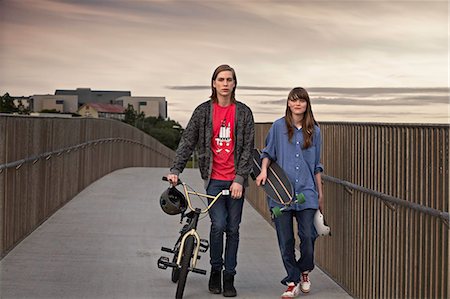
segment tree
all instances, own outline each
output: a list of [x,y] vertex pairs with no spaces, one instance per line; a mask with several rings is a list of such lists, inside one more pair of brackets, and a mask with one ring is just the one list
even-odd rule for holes
[[178,147],[178,144],[180,140],[183,129],[181,125],[177,122],[169,119],[165,120],[160,117],[148,117],[139,122],[139,128],[153,137],[166,146],[174,150]]
[[19,109],[15,106],[14,101],[14,99],[8,94],[10,93],[5,93],[4,95],[0,97],[1,98],[0,103],[0,113],[15,113],[19,112]]
[[136,111],[132,105],[130,104],[129,103],[127,107],[125,110],[125,119],[123,120],[124,122],[129,124],[135,126],[135,125],[138,115]]
[[128,104],[128,106],[125,110],[125,118],[123,122],[127,123],[145,132],[153,137],[166,146],[174,150],[178,147],[178,144],[180,140],[183,129],[181,125],[177,122],[170,119],[166,120],[160,117],[145,117],[145,114],[142,112],[138,114],[131,104]]
[[23,101],[19,101],[19,103],[17,107],[19,115],[20,114],[22,114],[29,115],[31,111],[30,110],[30,109],[25,107],[22,102]]

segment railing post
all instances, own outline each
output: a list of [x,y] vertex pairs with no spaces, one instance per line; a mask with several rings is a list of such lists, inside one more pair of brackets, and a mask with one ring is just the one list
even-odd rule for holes
[[[4,240],[5,232],[4,215],[5,209],[4,211],[5,197],[5,170],[0,173],[0,258],[2,258],[4,253]],[[0,164],[5,163],[6,147],[7,122],[7,118],[0,116]]]

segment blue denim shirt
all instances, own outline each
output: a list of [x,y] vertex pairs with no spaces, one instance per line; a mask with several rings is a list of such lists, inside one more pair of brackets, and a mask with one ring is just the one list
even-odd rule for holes
[[[273,161],[276,161],[285,172],[292,184],[296,195],[302,193],[305,195],[305,202],[301,204],[293,204],[289,209],[297,210],[310,209],[318,209],[318,195],[315,178],[315,174],[323,171],[323,167],[320,162],[321,142],[320,128],[315,125],[312,145],[308,149],[303,149],[303,134],[302,129],[298,129],[294,126],[294,134],[290,143],[289,141],[284,117],[275,121],[270,129],[266,139],[266,146],[262,151],[261,158],[268,158]],[[282,205],[268,197],[269,208]]]

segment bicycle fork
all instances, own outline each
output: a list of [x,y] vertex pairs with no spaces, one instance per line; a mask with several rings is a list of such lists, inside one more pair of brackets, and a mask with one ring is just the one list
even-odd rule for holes
[[195,241],[195,245],[192,258],[191,256],[191,266],[188,270],[196,273],[206,275],[207,271],[202,269],[195,268],[197,263],[197,260],[200,259],[199,252],[206,252],[209,247],[209,243],[206,239],[201,239],[195,229],[191,229],[191,230],[185,233],[182,238],[180,242],[181,242],[178,251],[166,247],[162,247],[161,250],[167,252],[174,254],[177,254],[177,259],[176,263],[170,262],[168,257],[161,256],[158,260],[158,268],[163,269],[167,269],[168,267],[175,268],[181,268],[181,260],[184,252],[184,248],[186,239],[190,236],[194,237]]

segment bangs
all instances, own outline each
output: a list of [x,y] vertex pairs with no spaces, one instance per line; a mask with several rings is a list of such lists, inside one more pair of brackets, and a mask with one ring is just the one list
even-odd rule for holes
[[288,100],[305,100],[309,102],[309,96],[306,90],[302,88],[299,87],[292,89],[288,96]]

